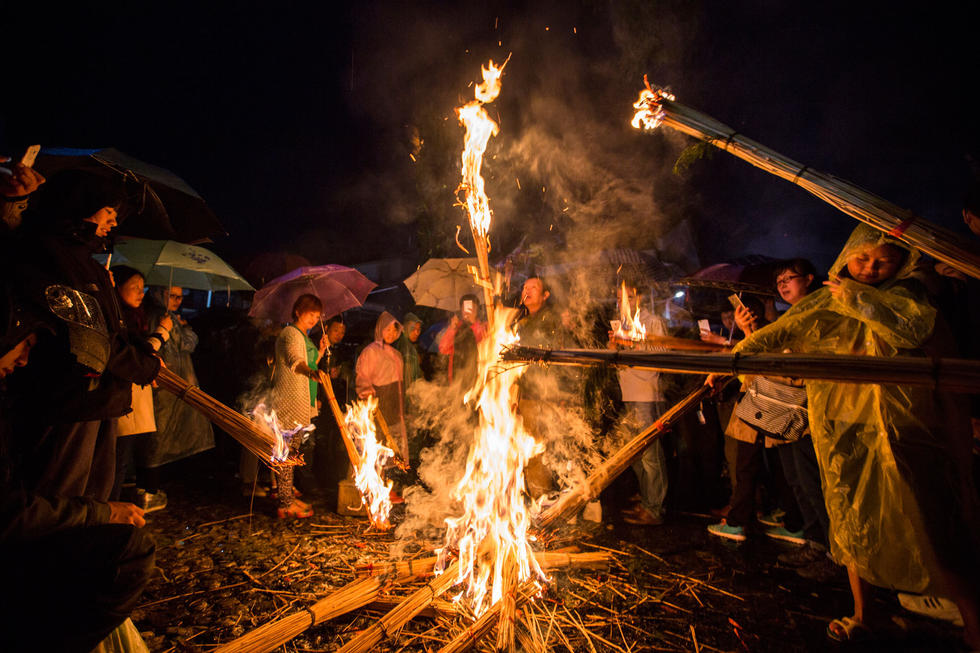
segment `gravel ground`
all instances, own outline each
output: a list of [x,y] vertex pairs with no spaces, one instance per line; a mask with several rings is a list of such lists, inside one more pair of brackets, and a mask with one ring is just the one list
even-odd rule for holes
[[[755,651],[821,651],[835,648],[824,634],[829,619],[849,614],[850,600],[844,572],[825,584],[805,580],[776,562],[777,555],[793,546],[759,537],[740,545],[709,536],[704,529],[711,520],[698,515],[670,514],[662,527],[634,527],[624,523],[604,497],[604,523],[569,528],[548,541],[549,549],[574,543],[584,551],[611,550],[616,563],[609,571],[555,571],[545,593],[529,610],[552,625],[548,641],[554,651],[740,650]],[[235,466],[227,452],[206,454],[166,467],[163,487],[170,497],[167,509],[149,515],[147,528],[156,539],[159,573],[150,584],[132,618],[152,651],[209,651],[277,617],[301,610],[354,578],[354,565],[387,561],[391,535],[368,532],[366,520],[335,515],[335,499],[327,494],[306,495],[317,511],[311,520],[277,521],[271,499],[255,499],[252,509],[234,477]],[[873,601],[883,616],[874,643],[848,646],[849,650],[935,651],[956,649],[959,629],[902,611],[892,592],[876,591]],[[363,609],[312,628],[279,649],[283,651],[333,651],[384,613]],[[376,647],[378,651],[435,651],[460,628],[460,620],[419,616],[395,640]],[[410,549],[422,555],[437,543],[413,542]],[[480,649],[491,650],[492,638],[487,638]],[[394,591],[405,594],[407,585]]]

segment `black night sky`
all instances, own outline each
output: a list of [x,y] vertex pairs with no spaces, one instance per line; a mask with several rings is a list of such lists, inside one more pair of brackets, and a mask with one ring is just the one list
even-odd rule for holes
[[29,143],[77,147],[111,147],[177,172],[205,197],[230,234],[211,246],[237,266],[263,250],[288,249],[319,263],[351,264],[389,256],[453,255],[459,209],[453,207],[462,135],[452,109],[469,99],[482,62],[511,55],[500,100],[490,107],[502,130],[492,142],[485,169],[495,214],[496,254],[512,250],[524,237],[556,246],[548,251],[609,246],[651,246],[681,220],[689,220],[701,265],[751,253],[807,256],[827,267],[855,221],[800,190],[720,151],[674,173],[674,163],[691,140],[674,133],[643,135],[627,125],[644,72],[656,83],[671,86],[680,102],[707,113],[789,157],[849,180],[925,217],[963,232],[959,207],[976,167],[979,114],[968,100],[977,80],[976,39],[964,6],[847,3],[723,2],[628,2],[426,3],[194,3],[20,3],[28,9],[5,8],[1,25],[6,61],[0,104],[0,151],[12,154]]

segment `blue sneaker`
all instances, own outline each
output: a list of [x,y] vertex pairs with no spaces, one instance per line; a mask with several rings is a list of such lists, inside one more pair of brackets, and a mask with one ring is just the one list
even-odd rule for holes
[[707,529],[709,533],[720,537],[737,541],[744,541],[746,538],[744,527],[738,526],[732,526],[727,524],[726,520],[722,520],[720,523],[708,525]]
[[779,527],[770,528],[765,531],[765,535],[774,539],[790,542],[801,545],[806,543],[803,531],[790,531],[782,526],[777,526]]

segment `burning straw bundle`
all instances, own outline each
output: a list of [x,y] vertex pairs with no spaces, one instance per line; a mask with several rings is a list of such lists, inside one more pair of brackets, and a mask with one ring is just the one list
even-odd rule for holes
[[795,184],[851,216],[902,241],[975,278],[980,278],[980,254],[966,250],[956,244],[961,239],[957,235],[848,182],[799,163],[739,134],[736,130],[706,115],[676,102],[673,95],[661,88],[651,88],[645,77],[646,86],[634,106],[637,110],[632,123],[637,128],[654,129],[662,123],[681,132],[704,140],[758,167]]
[[307,608],[266,624],[216,649],[215,653],[266,653],[279,647],[313,626],[362,607],[372,602],[379,594],[384,579],[379,576],[369,576],[348,584]]
[[936,359],[904,356],[888,357],[849,355],[809,354],[732,354],[681,352],[620,352],[605,350],[554,350],[526,347],[514,347],[502,355],[504,361],[536,361],[556,364],[585,365],[609,365],[653,369],[672,372],[734,375],[755,374],[856,383],[924,385],[945,391],[969,393],[980,392],[980,361],[945,358]]
[[[504,603],[509,602],[512,610],[518,608],[540,592],[540,586],[535,579],[531,579],[523,583],[517,588],[495,604],[447,645],[441,648],[438,653],[462,653],[469,650],[492,629],[493,625],[501,619]],[[514,632],[513,614],[505,625],[502,621],[500,625],[502,631],[507,630]],[[498,638],[497,650],[509,650],[511,646],[502,646]]]
[[166,368],[161,368],[156,380],[160,387],[172,393],[204,415],[207,419],[221,428],[261,460],[270,466],[293,465],[302,464],[302,458],[292,457],[285,460],[276,460],[277,441],[276,436],[271,430],[264,430],[247,417],[220,402]]
[[593,500],[635,461],[639,458],[650,444],[671,428],[676,421],[688,411],[699,405],[702,399],[714,390],[708,386],[703,386],[690,394],[670,409],[658,420],[642,431],[623,447],[598,467],[583,483],[564,495],[554,504],[538,517],[538,525],[543,528],[562,518],[568,518]]

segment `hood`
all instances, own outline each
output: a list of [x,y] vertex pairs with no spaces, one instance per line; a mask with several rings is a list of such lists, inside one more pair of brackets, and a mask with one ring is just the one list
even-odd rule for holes
[[907,244],[872,227],[862,223],[856,227],[845,244],[841,252],[829,270],[829,277],[833,279],[846,272],[847,260],[863,251],[887,244],[896,246],[907,252],[906,260],[894,277],[882,283],[879,287],[885,289],[891,286],[896,282],[913,276],[921,256],[920,252]]
[[404,329],[408,330],[412,324],[419,323],[417,324],[422,324],[423,320],[415,314],[409,311],[405,316],[402,322]]
[[379,317],[376,323],[374,334],[374,341],[384,342],[382,335],[384,330],[393,322],[397,324],[399,329],[399,335],[403,329],[401,325],[394,316],[386,311],[383,311]]

